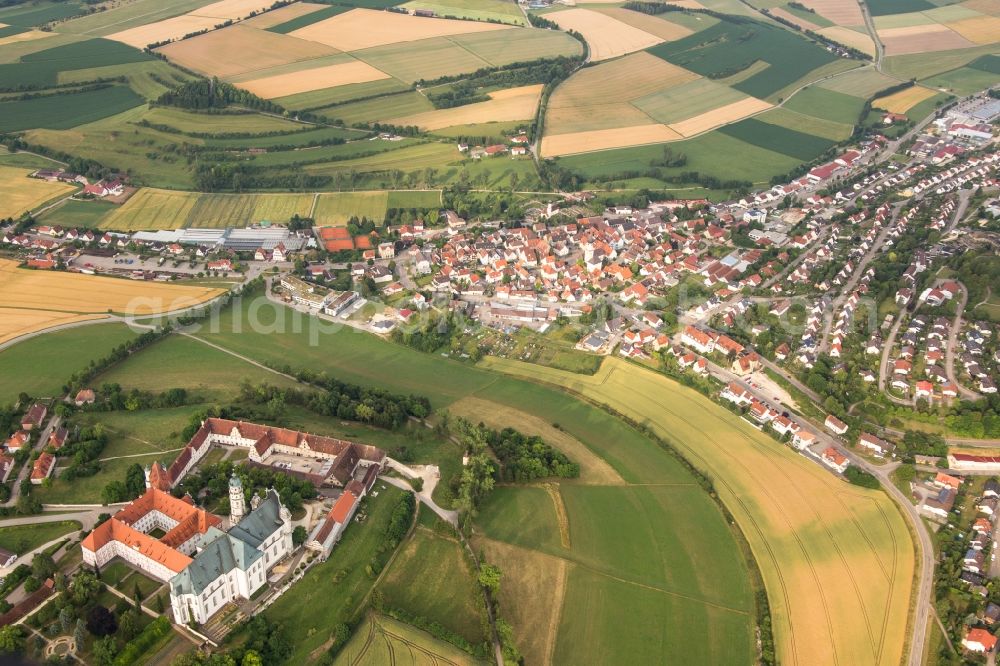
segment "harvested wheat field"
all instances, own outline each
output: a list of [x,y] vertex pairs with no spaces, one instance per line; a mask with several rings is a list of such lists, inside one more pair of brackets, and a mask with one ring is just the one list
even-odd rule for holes
[[166,42],[178,39],[188,34],[204,30],[210,30],[221,21],[214,18],[195,16],[186,14],[150,24],[144,25],[107,35],[107,39],[121,42],[142,50],[149,44]]
[[831,40],[858,50],[870,56],[874,56],[876,52],[874,43],[868,34],[861,33],[849,28],[838,26],[834,26],[816,30],[818,33]]
[[0,345],[16,338],[48,329],[54,327],[78,322],[105,319],[107,315],[83,315],[43,310],[21,309],[0,307]]
[[692,34],[692,30],[680,25],[671,22],[665,18],[668,14],[654,16],[622,8],[615,7],[613,8],[602,8],[597,11],[616,20],[655,36],[665,41],[673,41]]
[[221,19],[235,20],[247,16],[252,12],[258,12],[266,10],[273,4],[268,0],[222,0],[191,11],[190,15]]
[[801,28],[806,30],[819,31],[821,26],[798,16],[788,11],[781,7],[776,7],[769,10],[771,14],[800,27]]
[[402,126],[416,126],[428,131],[436,130],[448,127],[493,122],[504,122],[530,119],[534,117],[543,86],[539,84],[501,90],[491,93],[489,101],[465,105],[453,108],[430,111],[390,120],[391,124]]
[[389,75],[364,62],[355,61],[308,69],[293,73],[272,76],[241,82],[239,86],[263,98],[268,99],[351,84],[368,82],[390,78]]
[[0,166],[0,219],[11,217],[17,219],[22,213],[34,210],[51,199],[71,193],[76,189],[72,185],[31,178],[27,177],[34,170],[12,167]]
[[643,145],[673,141],[683,138],[680,134],[669,127],[661,124],[648,124],[645,125],[551,135],[547,135],[543,138],[541,152],[546,157],[552,157]]
[[225,78],[248,72],[335,54],[336,50],[324,45],[241,25],[236,25],[192,38],[169,44],[156,50],[172,62],[205,75]]
[[15,34],[0,38],[0,46],[10,44],[37,40],[53,36],[57,33],[37,30],[30,30],[25,32]]
[[886,55],[890,56],[919,53],[924,53],[973,47],[975,45],[956,32],[944,26],[936,25],[922,25],[880,30],[879,35],[885,47]]
[[990,16],[981,16],[974,18],[969,18],[944,24],[949,28],[958,33],[963,37],[977,44],[988,44],[1000,42],[1000,17]]
[[920,86],[912,86],[912,87],[899,91],[888,96],[876,99],[872,103],[872,107],[893,113],[904,114],[911,108],[923,101],[937,94],[936,91]]
[[749,97],[744,99],[669,125],[672,129],[685,138],[693,136],[726,124],[737,121],[768,109],[773,106],[769,103],[755,98]]
[[646,427],[681,451],[693,465],[712,479],[717,493],[745,534],[763,576],[771,612],[777,660],[783,664],[801,666],[824,664],[897,666],[906,652],[907,626],[916,561],[907,521],[885,492],[867,490],[845,483],[821,466],[746,424],[743,420],[693,390],[680,385],[661,374],[615,358],[606,359],[597,374],[587,376],[489,356],[481,365],[523,378],[562,387],[603,404]]
[[812,9],[822,16],[835,23],[842,26],[857,26],[864,25],[864,19],[859,4],[854,0],[802,0],[802,4]]
[[328,7],[329,5],[306,2],[296,2],[296,3],[272,10],[243,21],[243,25],[248,25],[262,30],[275,26]]
[[1000,16],[1000,0],[967,0],[961,3],[962,7],[983,13],[995,16]]
[[599,61],[642,50],[660,43],[665,40],[650,33],[596,11],[582,8],[576,8],[547,14],[546,18],[555,21],[563,30],[572,30],[583,35],[589,46],[592,61]]
[[416,17],[411,15],[363,9],[355,9],[288,33],[295,37],[328,45],[344,51],[350,51],[391,44],[415,41],[428,38],[509,29],[513,26],[479,22],[445,19]]
[[33,309],[72,314],[105,314],[109,312],[145,316],[181,310],[206,302],[223,292],[219,289],[154,282],[137,281],[72,273],[19,269],[15,261],[0,259],[0,282],[5,286],[0,295],[0,308]]

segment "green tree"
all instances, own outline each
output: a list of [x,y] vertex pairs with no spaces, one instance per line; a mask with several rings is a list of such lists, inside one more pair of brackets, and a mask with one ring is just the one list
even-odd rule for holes
[[56,565],[51,555],[44,553],[37,553],[32,560],[32,572],[34,576],[43,581],[50,577],[56,571]]
[[240,666],[263,666],[263,661],[260,655],[255,650],[250,650],[245,653]]
[[300,525],[294,528],[292,536],[294,546],[298,546],[305,542],[308,536],[308,532],[304,526]]
[[79,607],[85,605],[100,588],[101,584],[95,575],[88,571],[80,571],[73,579],[69,586],[70,598],[74,605]]
[[94,642],[92,646],[92,650],[96,663],[102,666],[112,666],[117,655],[117,644],[113,636],[106,636]]
[[24,638],[19,627],[12,625],[6,625],[0,629],[0,653],[11,653],[20,651],[23,647],[24,643]]
[[480,586],[489,591],[492,595],[496,595],[499,591],[502,572],[497,566],[484,563],[481,567],[479,572],[478,579]]

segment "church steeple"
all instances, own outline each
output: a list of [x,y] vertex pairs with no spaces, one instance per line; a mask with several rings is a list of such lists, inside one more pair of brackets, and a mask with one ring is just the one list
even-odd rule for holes
[[245,515],[245,498],[242,483],[239,477],[234,473],[231,477],[229,482],[230,500],[230,526],[236,525]]

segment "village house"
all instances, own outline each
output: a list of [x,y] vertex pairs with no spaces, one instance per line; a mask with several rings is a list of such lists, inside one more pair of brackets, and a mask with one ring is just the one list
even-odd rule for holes
[[838,435],[842,435],[846,433],[849,426],[833,415],[831,414],[826,417],[824,425],[830,431]]
[[849,460],[834,447],[829,447],[821,454],[821,459],[824,464],[842,474],[849,466]]

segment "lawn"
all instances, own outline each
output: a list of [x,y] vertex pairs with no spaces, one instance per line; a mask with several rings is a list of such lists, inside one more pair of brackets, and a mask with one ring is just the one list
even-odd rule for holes
[[15,402],[20,392],[24,392],[36,397],[53,397],[61,394],[63,384],[73,374],[86,368],[90,361],[102,358],[116,346],[135,337],[135,333],[123,324],[98,324],[47,333],[21,342],[0,352],[0,405]]
[[0,527],[0,547],[17,554],[22,555],[72,532],[78,531],[81,527],[80,522],[68,520],[64,521],[5,527]]
[[327,561],[314,567],[297,583],[263,613],[268,619],[295,629],[293,651],[287,663],[300,664],[316,662],[324,651],[323,646],[330,637],[331,630],[338,624],[355,618],[363,599],[371,589],[374,580],[365,573],[365,567],[376,553],[376,548],[380,545],[392,511],[404,491],[377,483],[378,496],[366,499],[368,518],[362,525],[352,521]]
[[[96,412],[87,413],[80,418],[81,423],[88,425],[101,424],[108,436],[108,443],[100,455],[101,460],[116,464],[121,461],[112,459],[127,460],[127,456],[137,456],[161,454],[165,460],[174,458],[187,442],[180,438],[181,431],[190,423],[192,416],[205,407],[201,404],[192,404],[174,408],[154,409],[134,411]],[[60,459],[60,465],[67,464],[66,460]]]
[[[607,359],[598,375],[587,377],[504,360],[486,359],[485,366],[567,387],[643,423],[678,448],[711,477],[721,497],[750,541],[768,589],[779,659],[790,661],[807,658],[815,662],[896,663],[902,656],[914,566],[913,549],[904,519],[885,495],[849,487],[818,466],[762,434],[692,390],[680,386],[658,374],[617,359]],[[575,501],[572,495],[588,488],[579,485],[566,494],[568,508]],[[568,591],[567,608],[573,593],[572,585]],[[821,565],[824,575],[812,573]],[[661,503],[666,498],[644,499]]]
[[[421,526],[416,528],[409,539],[405,541],[378,589],[382,593],[386,609],[397,609],[439,625],[460,636],[474,646],[482,645],[487,639],[483,632],[485,621],[485,609],[473,566],[462,545],[455,538],[447,537]],[[421,513],[430,512],[426,507],[421,507]],[[448,594],[440,593],[447,588]]]
[[[49,488],[37,487],[32,495],[46,504],[102,503],[101,493],[104,487],[112,481],[124,481],[126,471],[133,463],[144,467],[158,461],[168,466],[176,456],[178,452],[169,453],[154,453],[127,458],[119,458],[101,463],[101,470],[93,476],[78,478],[71,482],[64,481],[57,476]],[[114,439],[108,448],[114,444]]]

